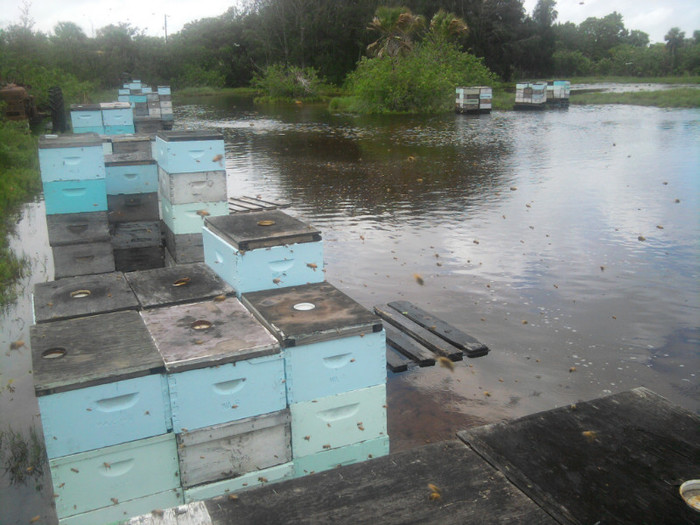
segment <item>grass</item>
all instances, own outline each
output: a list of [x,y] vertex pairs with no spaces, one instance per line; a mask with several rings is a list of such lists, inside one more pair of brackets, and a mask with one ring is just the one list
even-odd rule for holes
[[639,92],[609,93],[601,93],[597,92],[572,95],[570,101],[573,104],[583,105],[588,104],[623,104],[645,106],[652,106],[664,108],[700,108],[700,89],[696,88],[673,88],[663,90]]
[[34,427],[31,428],[27,437],[9,428],[4,431],[0,431],[0,458],[2,466],[9,475],[10,483],[14,485],[27,482],[31,478],[38,480],[42,475],[45,462],[45,449]]
[[568,78],[572,84],[612,83],[619,83],[640,84],[644,83],[659,84],[700,84],[700,76],[684,76],[662,77],[634,77],[612,76],[606,77],[593,76],[589,77],[578,77]]

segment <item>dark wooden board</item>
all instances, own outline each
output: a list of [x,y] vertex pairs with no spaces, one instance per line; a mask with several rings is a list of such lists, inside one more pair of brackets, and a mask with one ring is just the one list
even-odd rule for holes
[[121,272],[71,277],[43,283],[35,284],[33,301],[35,318],[37,323],[129,309],[137,309],[139,303],[134,293]]
[[110,240],[110,235],[108,227],[107,212],[102,210],[101,212],[88,212],[65,214],[50,214],[46,216],[46,220],[50,246],[56,246],[88,243],[95,242],[105,242]]
[[[164,371],[164,363],[139,313],[131,310],[33,325],[30,330],[34,381],[36,395],[43,395],[117,381]],[[65,356],[49,359],[41,356],[52,349],[65,349]]]
[[[225,496],[205,502],[213,525],[232,525],[274,523],[346,524],[402,524],[413,523],[466,524],[494,524],[513,523],[546,524],[555,523],[544,512],[467,447],[455,440],[426,446],[418,449],[387,456],[243,492],[235,500]],[[430,500],[429,482],[440,489],[440,500]]]
[[107,195],[108,213],[108,222],[112,223],[119,222],[156,221],[160,220],[159,213],[158,192],[151,192],[149,193],[112,195]]
[[440,356],[446,357],[453,361],[458,361],[463,359],[463,353],[461,349],[457,348],[409,319],[387,305],[377,305],[373,309],[380,317],[390,323],[403,332],[405,332],[432,351]]
[[160,221],[140,221],[138,222],[119,222],[110,224],[111,243],[114,249],[121,249],[160,246],[162,245],[162,238],[160,226]]
[[398,373],[407,371],[409,367],[414,365],[414,361],[406,357],[391,346],[387,344],[386,347],[386,354],[387,366],[391,372]]
[[122,249],[114,249],[113,252],[115,268],[120,271],[127,272],[160,268],[164,267],[164,247],[160,246],[137,247]]
[[431,366],[435,366],[435,355],[415,340],[392,326],[388,322],[384,322],[384,326],[386,333],[387,343],[417,364],[421,367]]
[[143,309],[208,300],[221,295],[230,296],[235,293],[232,287],[225,282],[204,263],[178,265],[173,267],[131,272],[124,274]]
[[392,301],[388,305],[429,331],[442,338],[458,348],[462,349],[467,356],[471,358],[480,357],[486,355],[489,351],[488,347],[471,336],[442,320],[438,318],[407,301]]
[[697,478],[700,471],[700,416],[675,406],[656,394],[644,388],[639,388],[603,398],[524,417],[518,420],[462,431],[458,435],[537,503],[563,523],[600,524],[698,524],[700,515],[690,509],[679,496],[679,485],[685,480]]
[[[298,243],[317,242],[321,240],[321,232],[313,227],[277,209],[245,213],[237,213],[221,216],[205,218],[205,226],[240,250],[248,251],[254,249]],[[266,225],[260,225],[267,221],[272,224]]]
[[[288,347],[344,337],[382,331],[382,321],[370,311],[328,282],[322,282],[299,286],[253,292],[243,294],[241,300],[268,328],[280,341],[284,347]],[[314,305],[313,309],[304,311],[296,310],[294,306],[301,303],[310,303]]]

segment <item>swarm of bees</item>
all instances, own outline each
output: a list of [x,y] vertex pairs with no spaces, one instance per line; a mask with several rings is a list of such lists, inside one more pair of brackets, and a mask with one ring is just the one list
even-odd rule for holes
[[429,501],[437,501],[441,500],[441,496],[440,489],[435,485],[429,482],[428,487],[430,491],[429,496]]

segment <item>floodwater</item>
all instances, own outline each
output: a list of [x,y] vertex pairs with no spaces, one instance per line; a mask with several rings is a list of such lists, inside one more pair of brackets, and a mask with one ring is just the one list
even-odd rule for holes
[[[287,212],[316,226],[323,234],[327,280],[367,307],[400,299],[411,301],[479,339],[491,348],[490,355],[457,363],[454,372],[438,366],[388,376],[389,431],[393,452],[419,446],[426,442],[453,438],[456,431],[644,386],[697,414],[700,409],[700,110],[669,110],[628,106],[591,106],[541,112],[499,112],[475,117],[449,114],[437,117],[358,117],[330,114],[320,107],[260,108],[243,98],[189,99],[175,108],[177,127],[214,129],[225,134],[229,196],[245,195],[292,203]],[[18,225],[17,249],[32,257],[33,274],[24,284],[24,297],[1,321],[0,428],[26,429],[39,422],[32,388],[28,330],[32,322],[29,293],[34,282],[52,279],[52,260],[47,244],[42,202],[29,205]],[[34,491],[33,481],[23,487],[8,487],[7,478],[0,478],[0,523],[28,523],[33,516],[50,516],[51,484],[44,477],[42,490]],[[20,340],[26,345],[10,351],[11,343]]]

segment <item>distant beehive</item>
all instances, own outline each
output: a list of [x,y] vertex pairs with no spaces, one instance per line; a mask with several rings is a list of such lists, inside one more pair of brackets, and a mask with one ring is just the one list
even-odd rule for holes
[[557,80],[548,84],[547,89],[547,105],[554,107],[568,107],[570,94],[570,81],[561,81]]
[[487,86],[478,86],[474,87],[456,87],[455,111],[459,113],[490,113],[492,106],[492,88]]
[[542,109],[546,106],[547,98],[547,83],[538,82],[536,83],[516,83],[515,108],[518,109]]

